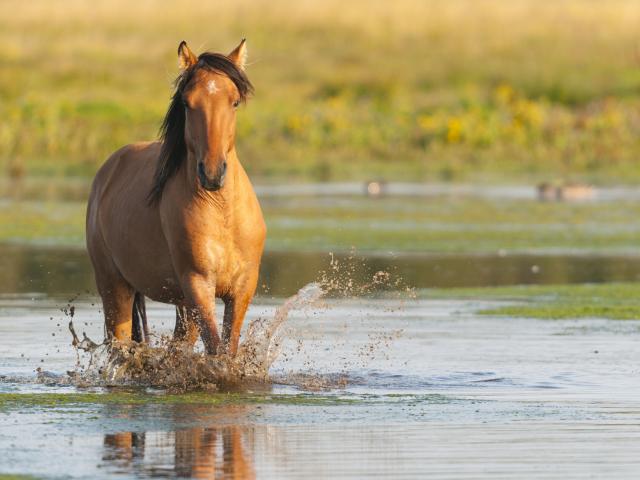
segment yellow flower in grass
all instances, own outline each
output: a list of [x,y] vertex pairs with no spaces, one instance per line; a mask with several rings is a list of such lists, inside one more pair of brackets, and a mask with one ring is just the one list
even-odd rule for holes
[[298,134],[305,130],[308,126],[310,122],[310,119],[308,115],[293,114],[288,117],[286,121],[286,127],[289,132],[293,134]]
[[457,143],[461,140],[462,134],[462,122],[460,118],[455,117],[448,119],[447,126],[447,133],[446,138],[448,143]]
[[524,125],[533,128],[538,128],[542,125],[544,118],[543,111],[540,105],[532,101],[523,99],[518,101],[517,101],[513,108],[514,117]]
[[499,103],[506,104],[510,103],[515,97],[516,93],[514,89],[509,85],[507,84],[501,84],[496,87],[494,91],[494,95],[496,99]]

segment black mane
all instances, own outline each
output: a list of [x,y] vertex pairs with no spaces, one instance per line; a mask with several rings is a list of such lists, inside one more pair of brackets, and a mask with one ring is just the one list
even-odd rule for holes
[[165,184],[178,170],[186,158],[186,146],[184,138],[185,120],[185,108],[183,104],[183,91],[200,68],[225,74],[236,86],[240,94],[241,101],[245,101],[248,96],[253,92],[253,87],[243,71],[236,66],[229,58],[221,54],[206,52],[198,56],[198,61],[178,76],[175,82],[175,89],[170,105],[160,128],[159,136],[162,141],[161,151],[158,158],[152,186],[148,196],[149,201],[152,205],[161,198]]

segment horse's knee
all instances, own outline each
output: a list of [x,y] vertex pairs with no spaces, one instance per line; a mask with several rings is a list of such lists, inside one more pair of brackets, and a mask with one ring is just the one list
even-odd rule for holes
[[207,353],[212,354],[216,354],[219,341],[219,337],[215,320],[215,280],[209,276],[191,273],[181,277],[185,305],[188,311],[187,315],[194,319],[199,327],[201,337],[205,346]]
[[240,335],[245,316],[252,297],[248,291],[243,295],[232,297],[225,299],[225,312],[223,326],[223,339],[228,352],[232,355],[236,355],[239,345]]

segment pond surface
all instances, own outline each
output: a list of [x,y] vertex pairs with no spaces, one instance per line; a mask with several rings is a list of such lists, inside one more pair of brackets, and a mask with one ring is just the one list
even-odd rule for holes
[[[303,285],[317,280],[320,272],[328,270],[332,258],[352,268],[355,280],[368,279],[377,271],[385,271],[402,279],[404,284],[418,289],[435,288],[537,284],[558,284],[636,281],[640,279],[640,256],[608,255],[517,255],[507,254],[485,255],[462,254],[458,255],[370,255],[330,254],[322,252],[289,252],[267,251],[263,257],[258,295],[281,297],[292,295]],[[95,292],[92,267],[85,251],[77,248],[0,245],[0,294],[41,292],[50,295],[75,295]]]
[[[29,474],[45,478],[463,478],[636,478],[639,470],[640,420],[640,321],[580,320],[545,321],[477,316],[474,311],[494,304],[475,301],[400,301],[361,299],[343,300],[330,299],[325,306],[294,312],[288,320],[283,352],[272,368],[273,385],[256,391],[262,402],[235,402],[219,405],[173,403],[12,405],[0,411],[0,472]],[[44,297],[16,296],[0,303],[0,376],[0,393],[76,392],[75,387],[37,382],[34,370],[40,366],[52,377],[74,367],[76,359],[59,302]],[[102,322],[98,308],[89,302],[76,303],[75,327],[95,339],[101,338]],[[148,313],[154,332],[169,332],[173,325],[174,311],[165,305],[151,304]],[[247,318],[274,315],[275,303],[256,301]],[[312,390],[304,380],[312,376],[326,388]]]
[[[636,478],[640,463],[637,453],[640,442],[640,321],[519,319],[478,315],[476,311],[496,306],[496,302],[468,300],[414,300],[397,290],[394,301],[368,298],[327,299],[324,305],[293,312],[286,323],[283,350],[271,370],[271,384],[244,386],[242,396],[221,403],[160,401],[167,395],[158,389],[138,388],[134,391],[155,395],[140,403],[91,401],[34,403],[27,397],[3,404],[8,395],[99,393],[103,399],[122,390],[100,387],[73,387],[63,380],[77,360],[62,308],[75,296],[75,329],[98,341],[103,337],[103,324],[88,257],[82,249],[44,246],[1,245],[0,256],[0,473],[30,474],[40,478],[426,478]],[[400,287],[428,288],[538,284],[596,283],[640,280],[640,257],[609,254],[598,255],[450,254],[443,255],[389,254],[353,255],[269,250],[264,254],[258,295],[247,318],[271,318],[282,300],[338,263],[356,284],[366,283],[376,271],[385,271],[402,280]],[[147,307],[153,333],[170,333],[174,323],[174,310],[169,306],[153,303]],[[533,194],[529,190],[493,191],[496,198]],[[280,191],[266,192],[277,199]]]

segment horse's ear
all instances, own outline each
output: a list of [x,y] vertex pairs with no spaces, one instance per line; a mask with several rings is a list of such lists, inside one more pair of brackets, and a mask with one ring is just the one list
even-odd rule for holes
[[247,54],[246,39],[242,39],[240,43],[228,56],[228,57],[240,70],[244,70],[246,63],[247,58]]
[[189,48],[184,40],[180,44],[178,48],[178,57],[179,67],[181,70],[185,70],[193,65],[197,62],[197,58]]

